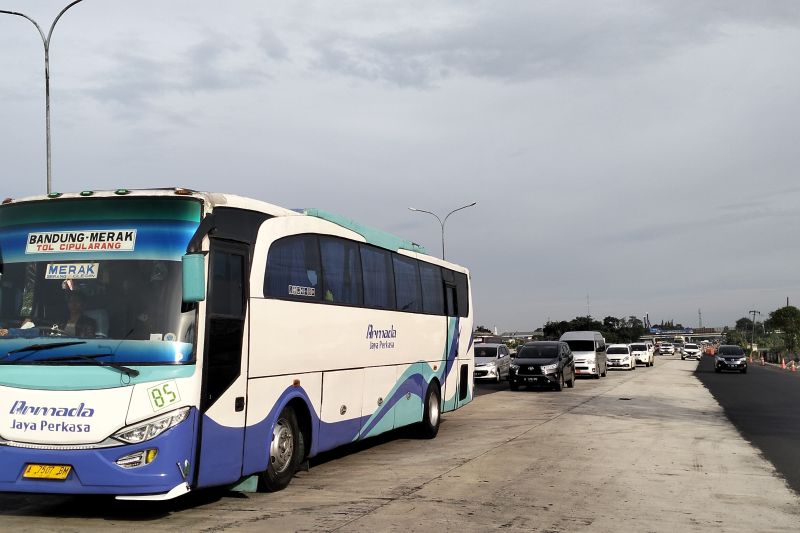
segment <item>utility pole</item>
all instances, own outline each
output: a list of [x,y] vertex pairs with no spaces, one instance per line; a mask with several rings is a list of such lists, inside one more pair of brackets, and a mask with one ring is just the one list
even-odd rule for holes
[[698,309],[698,315],[699,323],[698,328],[701,329],[702,329],[703,326],[702,321],[702,313],[701,309]]
[[756,318],[756,314],[760,316],[761,312],[757,310],[750,310],[749,313],[753,316],[752,323],[751,345],[750,347],[752,353],[753,349],[754,343],[755,328]]

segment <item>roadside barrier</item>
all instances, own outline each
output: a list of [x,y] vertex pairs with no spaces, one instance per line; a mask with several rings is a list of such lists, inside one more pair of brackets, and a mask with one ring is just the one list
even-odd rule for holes
[[791,372],[796,372],[796,364],[794,360],[792,360],[791,363]]
[[785,357],[782,357],[781,360],[781,369],[785,370],[787,367],[785,361]]
[[765,366],[765,360],[763,355],[761,355],[760,362],[761,366]]
[[752,352],[750,352],[749,359],[749,363],[752,364],[753,362],[753,357]]

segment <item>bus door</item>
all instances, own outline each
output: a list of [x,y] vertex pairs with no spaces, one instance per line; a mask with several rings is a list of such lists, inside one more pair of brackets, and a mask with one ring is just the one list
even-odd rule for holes
[[[456,352],[450,373],[452,377],[443,384],[442,397],[443,406],[445,398],[453,398],[452,410],[469,401],[469,393],[472,376],[468,364],[464,364],[458,357]],[[456,321],[459,314],[459,296],[456,284],[445,277],[444,287],[445,291],[445,304],[447,319],[446,326],[448,339],[450,336],[451,322]],[[452,333],[451,343],[456,345],[460,344],[458,327],[455,327]],[[448,410],[452,407],[447,405]]]
[[246,320],[249,278],[249,247],[244,244],[212,238],[209,256],[209,293],[206,304],[205,343],[203,362],[203,380],[201,404],[200,448],[196,479],[198,486],[218,485],[237,481],[241,477],[246,415],[248,349],[248,324]]

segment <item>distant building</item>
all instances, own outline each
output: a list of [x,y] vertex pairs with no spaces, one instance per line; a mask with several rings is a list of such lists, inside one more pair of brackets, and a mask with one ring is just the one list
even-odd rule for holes
[[538,328],[533,331],[524,331],[504,332],[500,335],[507,341],[514,340],[512,341],[521,342],[532,341],[540,339],[544,336],[542,328]]

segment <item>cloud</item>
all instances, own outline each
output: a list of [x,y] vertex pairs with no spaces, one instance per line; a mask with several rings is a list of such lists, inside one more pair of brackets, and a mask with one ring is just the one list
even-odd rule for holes
[[796,25],[800,19],[800,3],[787,1],[764,4],[724,1],[694,3],[654,2],[558,2],[495,2],[457,3],[465,12],[455,20],[424,24],[371,34],[343,31],[333,32],[311,44],[317,55],[314,67],[370,81],[382,81],[400,86],[425,88],[449,77],[460,75],[514,82],[521,82],[560,75],[599,76],[634,70],[665,59],[677,51],[724,36],[725,24]]
[[177,57],[171,59],[152,53],[141,43],[127,42],[121,43],[108,55],[111,64],[104,69],[95,71],[93,85],[80,91],[112,107],[115,117],[130,120],[138,120],[154,112],[163,113],[176,119],[181,123],[187,122],[177,114],[173,115],[161,104],[166,98],[178,94],[204,94],[229,91],[236,91],[259,86],[267,77],[262,65],[250,60],[246,54],[242,54],[242,47],[231,39],[209,32],[196,42],[178,51]]

